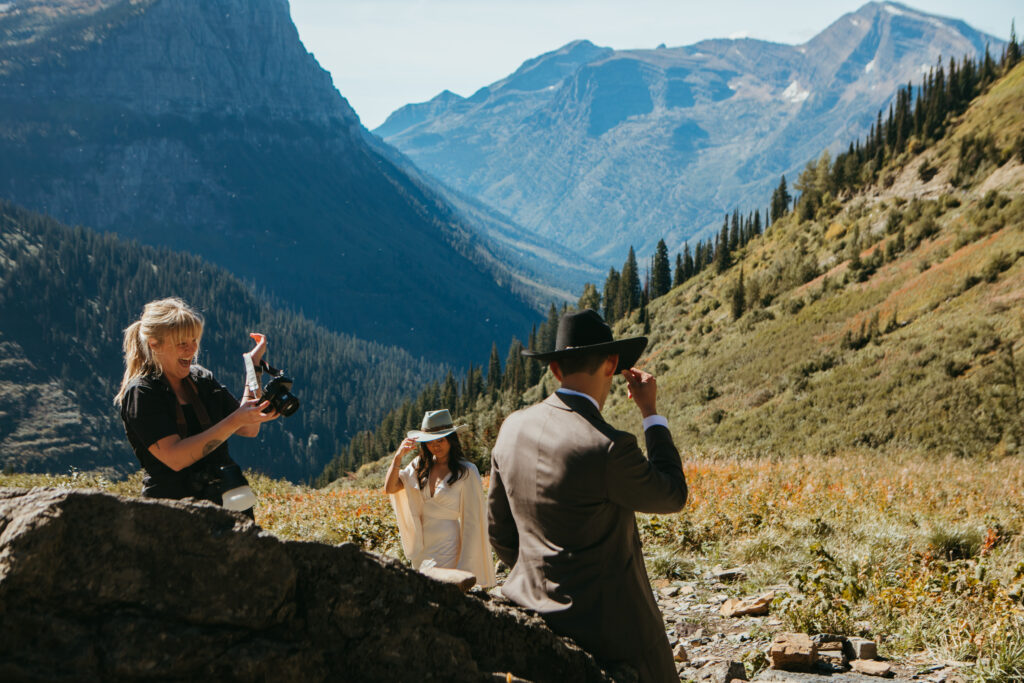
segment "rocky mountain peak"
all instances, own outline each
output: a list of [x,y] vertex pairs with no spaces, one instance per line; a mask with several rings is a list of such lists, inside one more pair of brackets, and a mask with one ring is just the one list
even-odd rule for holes
[[[22,0],[0,16],[0,32],[18,38],[4,43],[0,61],[8,75],[6,86],[21,89],[29,96],[57,94],[70,102],[123,106],[138,112],[192,116],[204,113],[237,115],[251,113],[290,120],[359,122],[355,113],[334,88],[330,76],[303,47],[291,18],[287,0],[86,0],[56,3],[46,0]],[[30,67],[51,65],[46,78],[18,78]]]

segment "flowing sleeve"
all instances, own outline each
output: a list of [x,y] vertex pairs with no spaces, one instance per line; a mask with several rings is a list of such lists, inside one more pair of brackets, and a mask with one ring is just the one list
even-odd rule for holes
[[414,568],[418,568],[423,558],[423,536],[421,523],[422,507],[422,497],[420,493],[418,480],[415,475],[415,467],[416,459],[398,473],[404,487],[396,493],[389,495],[396,517],[403,551]]
[[459,560],[457,564],[458,569],[468,571],[475,575],[480,586],[489,587],[497,583],[487,529],[487,522],[483,485],[478,471],[472,463],[467,463],[468,471],[461,486],[460,507],[460,527],[461,531]]

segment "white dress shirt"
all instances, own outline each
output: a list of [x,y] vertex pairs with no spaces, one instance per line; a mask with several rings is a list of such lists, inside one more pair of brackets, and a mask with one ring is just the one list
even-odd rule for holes
[[[645,431],[649,428],[656,425],[668,427],[667,417],[655,414],[643,418],[643,428]],[[597,408],[598,412],[602,412],[600,406],[594,398],[587,394],[577,391],[565,388],[557,388],[556,393],[580,396],[586,398]]]

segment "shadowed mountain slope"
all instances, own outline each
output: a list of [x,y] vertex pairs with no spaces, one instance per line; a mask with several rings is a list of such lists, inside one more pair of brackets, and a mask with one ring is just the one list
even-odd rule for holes
[[414,179],[367,143],[359,119],[300,41],[284,0],[223,0],[63,1],[24,0],[0,10],[0,195],[68,223],[87,225],[149,243],[197,253],[258,284],[333,329],[454,361],[486,353],[492,341],[523,333],[535,319],[534,302],[551,300],[549,288],[519,274],[510,255],[481,233],[425,181]]

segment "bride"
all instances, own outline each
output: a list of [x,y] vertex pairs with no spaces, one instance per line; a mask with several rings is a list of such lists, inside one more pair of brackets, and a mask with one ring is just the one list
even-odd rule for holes
[[[426,412],[420,430],[410,431],[397,449],[386,477],[385,490],[390,496],[396,514],[403,550],[415,569],[423,569],[431,567],[452,568],[468,571],[475,576],[479,585],[486,587],[494,585],[496,581],[487,530],[483,485],[478,471],[473,463],[465,459],[456,431],[466,425],[455,426],[447,409]],[[401,459],[418,445],[421,453],[401,470]]]

